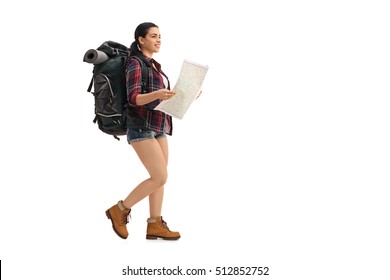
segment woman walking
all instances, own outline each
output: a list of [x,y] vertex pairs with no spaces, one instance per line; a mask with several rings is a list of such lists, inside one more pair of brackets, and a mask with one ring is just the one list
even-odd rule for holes
[[[150,22],[140,23],[135,32],[135,41],[131,44],[129,57],[126,64],[126,79],[129,108],[128,121],[127,139],[148,172],[150,177],[138,184],[125,199],[121,200],[106,211],[107,217],[111,220],[113,228],[117,235],[124,239],[128,238],[128,232],[126,226],[132,207],[147,196],[149,200],[149,208],[150,216],[147,220],[146,239],[153,239],[176,240],[180,238],[180,234],[169,229],[161,214],[164,194],[164,186],[167,180],[168,148],[168,143],[166,135],[172,135],[172,117],[158,110],[152,110],[163,100],[169,99],[176,94],[170,90],[169,78],[164,74],[159,63],[152,58],[154,53],[160,52],[161,38],[158,26]],[[142,67],[149,67],[146,85],[142,83]]]

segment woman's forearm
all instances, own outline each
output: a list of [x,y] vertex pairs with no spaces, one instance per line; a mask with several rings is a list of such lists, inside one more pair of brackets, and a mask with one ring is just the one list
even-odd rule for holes
[[145,105],[158,99],[165,100],[169,99],[176,94],[174,93],[176,92],[166,89],[162,89],[148,93],[140,94],[137,95],[135,100],[136,104],[136,105],[140,106]]
[[141,94],[138,94],[135,99],[136,105],[140,106],[145,105],[154,101],[157,99],[158,99],[157,91],[155,91],[153,92]]

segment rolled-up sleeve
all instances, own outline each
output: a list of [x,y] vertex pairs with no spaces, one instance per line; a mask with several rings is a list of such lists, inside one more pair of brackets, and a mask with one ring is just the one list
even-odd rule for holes
[[142,82],[142,73],[141,66],[138,60],[132,58],[127,65],[126,70],[126,82],[127,92],[128,102],[132,105],[136,105],[136,96],[142,92],[141,80]]

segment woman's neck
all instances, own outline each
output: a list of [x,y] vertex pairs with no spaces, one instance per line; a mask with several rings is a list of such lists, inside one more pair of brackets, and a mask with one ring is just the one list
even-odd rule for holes
[[153,57],[153,53],[145,52],[147,51],[142,50],[143,55],[149,58],[152,58]]

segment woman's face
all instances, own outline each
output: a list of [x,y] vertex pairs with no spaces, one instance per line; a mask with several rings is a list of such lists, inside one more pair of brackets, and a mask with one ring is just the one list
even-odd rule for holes
[[146,38],[140,37],[139,38],[139,39],[141,46],[142,51],[151,56],[151,54],[159,52],[160,47],[161,43],[161,36],[159,30],[159,28],[155,27],[150,27],[145,37]]

